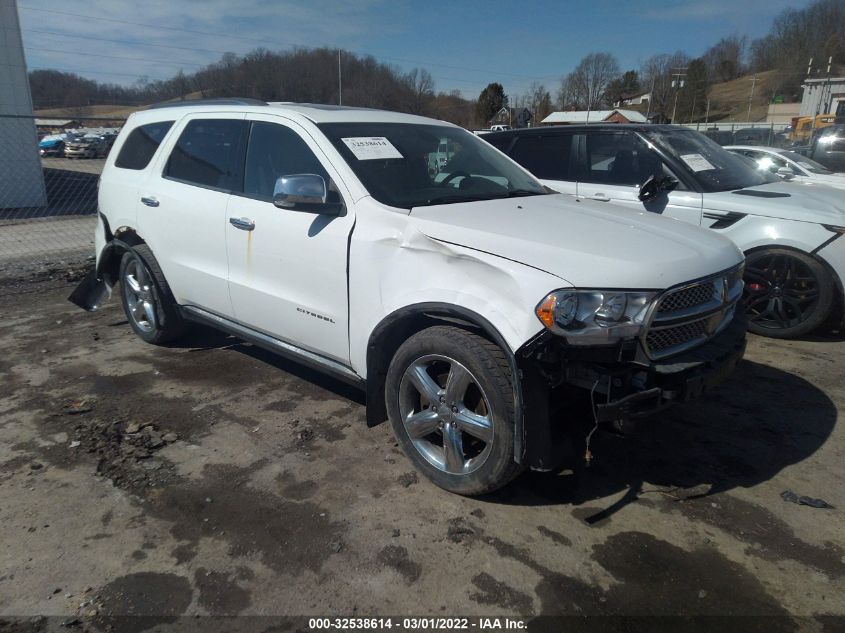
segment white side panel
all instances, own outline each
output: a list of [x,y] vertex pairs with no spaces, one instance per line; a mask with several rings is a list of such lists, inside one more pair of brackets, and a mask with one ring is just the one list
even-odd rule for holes
[[644,211],[672,218],[698,226],[701,222],[702,195],[696,192],[688,191],[673,191],[667,194],[661,194],[654,199],[645,203],[639,200],[639,186],[626,186],[579,182],[577,188],[579,197],[597,201],[618,204],[636,211]]
[[820,225],[812,223],[749,215],[723,229],[715,229],[714,231],[731,239],[744,252],[763,246],[782,246],[794,248],[808,253],[812,252],[830,238],[833,234]]
[[[232,306],[228,289],[228,266],[226,250],[226,210],[230,194],[172,180],[162,176],[168,157],[188,121],[204,118],[213,119],[244,119],[244,114],[209,113],[195,116],[176,123],[154,159],[147,178],[138,190],[138,225],[140,234],[151,248],[157,259],[178,303],[199,306],[222,316],[232,317]],[[140,203],[141,196],[158,200],[158,206],[152,207]]]
[[357,207],[357,223],[352,239],[350,257],[350,349],[352,366],[360,375],[365,376],[368,338],[375,328],[386,316],[403,307],[426,302],[436,302],[459,306],[479,314],[492,323],[513,352],[544,328],[534,314],[534,307],[548,292],[567,285],[560,278],[508,260],[457,246],[451,246],[424,236],[410,224],[408,216],[387,209],[367,197]]
[[841,283],[845,283],[845,236],[840,236],[828,245],[818,251],[817,255],[826,261],[831,267],[837,275]]

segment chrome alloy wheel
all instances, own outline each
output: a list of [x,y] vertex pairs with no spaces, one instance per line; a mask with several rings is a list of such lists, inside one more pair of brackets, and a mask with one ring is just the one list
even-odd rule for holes
[[122,282],[123,291],[129,311],[131,317],[138,328],[145,332],[151,332],[155,330],[157,323],[156,319],[155,290],[151,279],[140,259],[136,256],[126,266]]
[[412,444],[424,459],[441,471],[456,475],[466,475],[481,467],[490,454],[494,439],[493,411],[487,398],[477,380],[467,368],[453,359],[442,355],[426,355],[413,362],[404,372],[399,387],[399,408],[402,420]]

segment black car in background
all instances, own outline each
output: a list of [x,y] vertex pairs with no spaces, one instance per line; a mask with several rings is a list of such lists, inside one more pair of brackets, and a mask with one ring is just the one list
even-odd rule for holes
[[809,147],[800,152],[821,164],[828,169],[835,172],[845,172],[845,124],[835,124],[819,131],[812,139]]

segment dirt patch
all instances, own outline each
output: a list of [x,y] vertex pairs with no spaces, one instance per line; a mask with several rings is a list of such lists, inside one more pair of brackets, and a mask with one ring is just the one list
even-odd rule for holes
[[201,567],[197,569],[194,575],[194,584],[199,592],[198,603],[211,614],[218,615],[236,615],[248,607],[251,601],[250,593],[238,585],[229,574],[207,570]]
[[120,577],[114,580],[100,590],[98,603],[100,615],[94,620],[103,628],[129,633],[139,633],[163,624],[176,621],[179,616],[185,613],[193,598],[193,591],[187,578],[173,574],[149,572],[140,572]]
[[[793,530],[783,521],[764,508],[729,495],[715,495],[703,498],[674,502],[665,499],[658,505],[664,512],[679,511],[694,521],[701,521],[728,532],[735,538],[750,545],[747,552],[770,561],[790,559],[823,572],[833,579],[845,576],[845,550],[831,543],[823,547],[812,545],[797,538]],[[778,497],[771,502],[779,505],[783,501]],[[822,515],[818,520],[825,520]]]
[[521,613],[532,613],[533,601],[530,596],[516,590],[504,583],[497,580],[485,571],[472,578],[472,583],[480,592],[470,594],[470,598],[477,603],[488,606],[495,606]]
[[[14,449],[37,455],[53,466],[64,468],[71,468],[86,462],[95,462],[95,474],[108,478],[117,486],[137,494],[150,487],[163,486],[175,482],[175,472],[168,461],[157,456],[158,451],[179,439],[177,434],[150,421],[129,421],[111,406],[100,412],[95,400],[78,400],[64,402],[57,413],[48,414],[42,424],[43,432],[48,435],[65,433],[68,441],[43,445],[30,442],[15,445]],[[107,518],[102,525],[109,524]]]
[[325,561],[335,553],[331,544],[338,542],[346,527],[343,523],[331,520],[327,512],[314,503],[303,501],[292,502],[268,492],[251,487],[250,477],[266,463],[260,460],[246,469],[225,465],[206,466],[200,479],[152,492],[148,497],[150,514],[172,523],[171,535],[181,542],[177,557],[184,562],[202,538],[211,538],[228,543],[229,555],[237,557],[257,557],[274,571],[295,576],[306,570],[319,571]]
[[276,479],[279,485],[279,489],[282,496],[289,499],[300,501],[310,498],[316,493],[319,487],[317,483],[311,480],[297,481],[292,473],[286,471],[278,475]]
[[397,571],[405,579],[408,584],[412,584],[418,580],[422,572],[422,568],[420,564],[410,559],[408,551],[405,547],[396,545],[390,545],[383,548],[379,553],[377,558],[378,562]]
[[543,526],[538,526],[538,531],[545,536],[549,538],[556,543],[564,547],[572,547],[572,540],[560,533]]

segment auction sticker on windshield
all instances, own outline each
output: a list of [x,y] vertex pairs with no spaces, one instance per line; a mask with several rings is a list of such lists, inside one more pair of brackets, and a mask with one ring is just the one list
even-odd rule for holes
[[691,154],[681,155],[680,158],[686,163],[689,168],[695,172],[710,170],[714,169],[714,166],[705,158],[700,154],[694,153],[696,154]]
[[404,158],[400,152],[393,146],[387,138],[383,137],[353,137],[341,139],[353,153],[358,160],[395,159],[399,159]]

